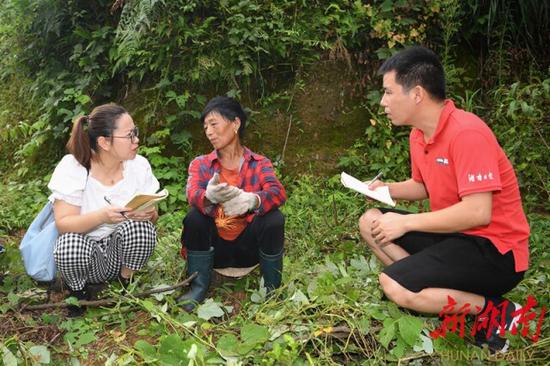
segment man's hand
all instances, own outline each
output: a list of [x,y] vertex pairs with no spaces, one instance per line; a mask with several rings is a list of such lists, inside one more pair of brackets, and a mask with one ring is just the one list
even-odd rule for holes
[[210,202],[215,204],[222,203],[228,201],[237,196],[243,191],[235,186],[228,185],[227,183],[219,183],[219,173],[216,172],[212,177],[208,183],[205,196]]
[[368,184],[368,189],[371,190],[376,190],[376,188],[381,187],[386,185],[385,183],[377,179],[377,180],[370,182],[364,182]]
[[224,212],[226,216],[230,216],[241,215],[258,207],[260,203],[260,198],[255,194],[247,192],[242,191],[239,195],[223,203]]
[[377,244],[381,246],[384,246],[390,243],[394,240],[402,236],[407,232],[405,226],[405,215],[390,212],[384,214],[377,219],[373,221],[371,228],[371,234]]
[[[372,191],[376,190],[378,187],[382,187],[386,185],[385,183],[377,179],[376,179],[372,181],[363,182],[366,184],[367,184],[367,188]],[[365,195],[366,202],[367,201],[374,201],[374,199],[370,198],[371,197]]]

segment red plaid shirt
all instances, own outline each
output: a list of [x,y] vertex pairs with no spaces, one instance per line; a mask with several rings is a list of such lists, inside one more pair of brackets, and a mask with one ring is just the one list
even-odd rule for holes
[[[251,222],[255,215],[262,216],[274,208],[281,206],[286,200],[286,193],[284,188],[275,175],[271,161],[267,158],[261,155],[251,152],[248,148],[244,147],[244,161],[240,171],[240,182],[238,187],[247,192],[251,192],[257,194],[260,198],[261,202],[259,207],[255,211],[251,212],[247,215],[247,222]],[[206,189],[208,182],[215,172],[220,172],[221,167],[216,150],[209,154],[200,156],[194,159],[190,164],[188,172],[189,174],[186,189],[186,193],[189,204],[199,209],[203,214],[214,217],[216,205],[204,206]]]

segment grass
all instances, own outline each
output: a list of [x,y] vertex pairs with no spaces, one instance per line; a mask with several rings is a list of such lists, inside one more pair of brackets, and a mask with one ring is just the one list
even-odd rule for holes
[[[286,182],[289,199],[283,210],[286,216],[286,253],[284,261],[284,285],[268,300],[260,287],[257,272],[237,281],[218,281],[210,291],[209,300],[192,315],[181,311],[175,303],[176,293],[141,299],[131,296],[143,290],[177,282],[184,276],[184,263],[179,256],[180,225],[184,210],[164,214],[159,221],[159,241],[155,254],[128,295],[116,285],[110,286],[103,295],[119,299],[114,307],[89,310],[84,318],[68,320],[62,311],[40,312],[17,312],[21,303],[45,301],[45,291],[37,287],[24,273],[17,250],[20,231],[16,228],[0,233],[7,252],[0,256],[0,269],[4,277],[0,292],[0,354],[5,365],[45,363],[49,358],[50,364],[113,365],[140,364],[167,365],[195,365],[218,364],[241,365],[351,365],[406,364],[410,365],[507,363],[514,361],[527,365],[548,363],[550,344],[548,317],[543,320],[539,339],[536,343],[520,335],[511,337],[513,348],[507,359],[490,356],[471,344],[471,338],[450,334],[444,339],[431,340],[428,333],[440,325],[436,317],[420,316],[399,308],[383,298],[376,279],[382,267],[366,250],[358,235],[357,219],[370,203],[341,187],[337,176],[324,180],[306,176]],[[531,228],[531,269],[520,285],[509,294],[510,299],[524,304],[530,294],[540,303],[534,311],[540,315],[540,306],[549,307],[550,292],[548,282],[550,219],[547,215],[529,214]],[[17,197],[12,197],[4,212],[21,212]],[[416,206],[404,207],[415,211]]]

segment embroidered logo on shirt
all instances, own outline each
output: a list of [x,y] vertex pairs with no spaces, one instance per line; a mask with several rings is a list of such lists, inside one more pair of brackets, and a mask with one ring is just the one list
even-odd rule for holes
[[478,173],[476,174],[468,173],[468,182],[471,183],[479,182],[487,180],[493,180],[494,178],[494,176],[492,172],[487,172],[489,173]]
[[435,159],[437,164],[444,165],[446,166],[449,165],[449,162],[447,158],[439,157],[438,157]]

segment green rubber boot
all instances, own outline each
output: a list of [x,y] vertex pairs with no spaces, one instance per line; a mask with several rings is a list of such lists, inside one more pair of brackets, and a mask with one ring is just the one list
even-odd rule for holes
[[177,303],[182,303],[182,307],[185,311],[189,312],[193,311],[197,304],[201,303],[205,297],[210,283],[214,257],[214,248],[212,247],[207,251],[187,251],[187,275],[189,276],[195,272],[198,272],[198,275],[191,283],[189,291],[177,299]]
[[269,293],[276,289],[280,287],[282,278],[283,256],[284,249],[282,249],[280,253],[272,255],[264,254],[260,248],[259,253],[260,261],[260,267],[261,271],[264,281],[264,285]]

